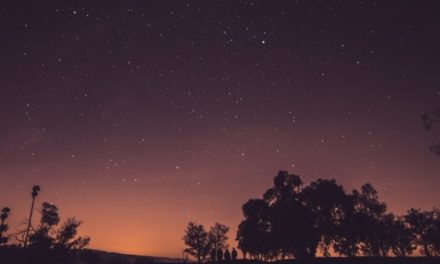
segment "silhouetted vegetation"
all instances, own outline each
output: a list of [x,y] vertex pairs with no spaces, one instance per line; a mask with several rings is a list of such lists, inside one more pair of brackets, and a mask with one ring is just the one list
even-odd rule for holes
[[189,222],[187,226],[183,239],[186,247],[184,250],[184,252],[196,258],[197,262],[202,263],[210,254],[210,261],[221,261],[227,255],[224,253],[228,252],[229,256],[229,259],[232,258],[227,248],[227,238],[228,240],[227,234],[230,228],[220,223],[216,223],[210,228],[209,232],[206,231],[203,225],[197,224],[193,222]]
[[[289,261],[293,263],[320,263],[352,263],[356,258],[355,263],[396,263],[406,263],[407,256],[424,255],[426,258],[412,258],[413,263],[428,263],[439,260],[440,252],[440,210],[427,211],[411,208],[405,215],[397,216],[387,211],[387,205],[380,201],[378,193],[371,184],[365,184],[359,189],[348,193],[334,180],[319,179],[306,186],[298,175],[290,174],[286,171],[280,171],[274,179],[273,186],[263,193],[262,198],[251,199],[242,206],[244,220],[239,224],[236,239],[245,259],[240,262],[258,263],[266,261]],[[37,225],[31,225],[36,197],[40,190],[40,186],[33,186],[31,195],[32,203],[26,229],[15,234],[15,241],[11,242],[7,220],[12,210],[8,207],[3,207],[0,216],[0,263],[5,264],[19,263],[23,264],[34,263],[54,264],[59,263],[155,263],[154,258],[101,252],[90,250],[82,250],[90,243],[90,238],[76,235],[82,222],[72,217],[62,222],[56,205],[44,201],[39,209],[40,217]],[[229,263],[239,261],[236,249],[229,250],[228,237],[229,227],[216,222],[207,232],[203,225],[189,222],[183,238],[185,245],[184,252],[192,256],[200,263],[205,261]],[[325,257],[316,260],[317,254]],[[387,256],[395,256],[391,261]]]
[[5,207],[1,210],[0,221],[0,247],[7,243],[8,239],[8,237],[4,235],[8,230],[9,226],[6,223],[6,219],[8,218],[11,211],[11,209],[7,207]]
[[41,216],[38,225],[32,226],[32,220],[35,202],[35,199],[41,189],[37,184],[32,189],[32,203],[29,218],[26,224],[26,229],[15,234],[15,243],[8,244],[10,238],[6,234],[8,227],[6,221],[11,211],[8,207],[4,207],[1,212],[0,218],[1,222],[0,229],[0,263],[10,264],[21,263],[25,264],[32,263],[42,263],[46,264],[57,263],[74,263],[79,257],[79,251],[89,244],[90,237],[77,237],[77,231],[82,222],[70,217],[58,228],[60,221],[59,210],[56,205],[46,202],[42,203],[40,211]]
[[[211,250],[212,251],[217,252],[221,252],[226,249],[227,249],[228,245],[227,242],[228,238],[227,234],[229,231],[229,227],[219,223],[215,223],[210,229],[209,233],[208,234],[208,238]],[[214,254],[214,258],[213,259],[211,254],[211,261],[216,261],[216,257],[215,259],[216,254]]]
[[184,251],[189,254],[196,258],[199,263],[203,262],[210,251],[210,247],[208,238],[208,234],[203,226],[192,222],[190,222],[187,227],[185,231],[185,236],[183,237],[186,247]]
[[293,258],[306,260],[314,258],[318,254],[328,258],[332,253],[341,256],[354,257],[359,256],[380,257],[391,256],[404,257],[409,256],[416,252],[429,257],[440,255],[440,214],[436,209],[430,212],[411,209],[403,216],[396,216],[388,212],[386,204],[380,201],[378,193],[370,183],[362,186],[360,191],[354,190],[350,193],[346,193],[342,186],[338,185],[335,180],[327,180],[319,179],[305,186],[299,176],[290,174],[286,171],[280,171],[274,179],[274,185],[266,191],[260,199],[251,199],[242,206],[244,219],[239,225],[236,239],[245,259],[248,254],[251,259],[262,260],[266,261]]
[[30,212],[29,218],[24,240],[24,246],[22,247],[26,248],[27,246],[29,235],[32,219],[34,207],[36,197],[37,197],[40,190],[40,186],[38,185],[34,185],[32,188],[32,194],[31,192],[32,200]]

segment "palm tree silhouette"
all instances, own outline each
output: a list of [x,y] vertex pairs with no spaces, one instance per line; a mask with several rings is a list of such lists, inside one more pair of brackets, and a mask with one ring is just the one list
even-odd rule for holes
[[24,248],[28,247],[27,246],[27,245],[31,223],[33,212],[35,199],[38,194],[39,191],[41,190],[39,185],[34,185],[32,188],[32,194],[31,192],[32,197],[32,201],[30,213],[29,219],[24,242]]

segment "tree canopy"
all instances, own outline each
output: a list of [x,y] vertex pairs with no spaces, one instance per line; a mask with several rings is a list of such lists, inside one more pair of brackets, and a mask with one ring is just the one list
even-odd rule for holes
[[401,257],[409,256],[417,249],[427,256],[440,255],[440,214],[436,210],[428,212],[414,209],[410,209],[405,216],[397,216],[387,211],[387,205],[379,199],[378,191],[369,183],[362,185],[360,189],[347,193],[335,180],[319,179],[306,186],[298,175],[290,174],[286,171],[281,171],[275,176],[273,186],[263,193],[262,198],[251,199],[242,206],[244,220],[239,224],[236,238],[239,247],[245,255],[249,254],[254,259],[268,260],[288,258],[297,258],[302,259],[313,258],[319,253],[325,256],[330,256],[330,251],[340,255],[353,257],[359,255],[377,257],[383,257],[391,254]]

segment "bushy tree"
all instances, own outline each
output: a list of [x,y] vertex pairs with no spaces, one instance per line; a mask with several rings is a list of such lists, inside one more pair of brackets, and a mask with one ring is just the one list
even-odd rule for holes
[[246,219],[239,224],[236,239],[238,242],[238,248],[243,252],[244,258],[248,253],[253,258],[259,258],[268,257],[270,252],[270,232],[269,234],[270,227],[268,211],[269,209],[266,203],[260,199],[252,199],[243,205],[243,213]]
[[55,227],[60,223],[59,210],[56,205],[45,202],[42,205],[40,223],[38,227],[30,236],[30,247],[35,251],[46,251],[50,249],[69,251],[75,249],[81,249],[88,245],[90,241],[90,237],[77,237],[78,228],[83,223],[73,218],[68,218],[59,229]]
[[389,250],[389,245],[383,233],[383,226],[385,223],[381,220],[383,220],[387,209],[386,204],[379,201],[378,194],[377,192],[371,184],[364,184],[361,188],[361,192],[354,190],[352,194],[354,213],[353,215],[356,219],[357,226],[355,226],[356,232],[359,232],[358,242],[360,242],[360,248],[365,256],[386,256]]
[[429,257],[434,256],[436,253],[435,243],[436,237],[436,222],[435,215],[434,211],[422,211],[418,209],[411,208],[405,216],[405,220],[408,224],[415,238],[416,245],[420,247],[423,254]]
[[403,217],[395,217],[393,221],[391,226],[388,227],[392,238],[391,243],[391,250],[395,256],[400,257],[406,257],[411,255],[416,248],[415,239],[416,237],[408,226]]
[[208,234],[208,238],[211,249],[211,252],[217,252],[219,249],[222,250],[226,249],[228,246],[227,242],[228,238],[227,233],[229,232],[229,228],[225,225],[219,223],[215,223],[214,226],[210,227],[209,233]]
[[[288,257],[292,257],[301,259],[314,257],[319,246],[324,256],[329,256],[331,251],[351,257],[361,254],[367,256],[382,257],[386,256],[391,252],[397,256],[409,256],[415,248],[416,235],[421,231],[413,231],[408,217],[400,218],[388,213],[386,204],[380,201],[377,190],[370,184],[364,184],[359,191],[354,189],[351,194],[346,194],[342,186],[337,184],[335,180],[329,180],[319,179],[304,187],[299,176],[290,174],[286,171],[280,171],[274,179],[274,185],[265,192],[262,199],[252,199],[243,205],[243,214],[245,218],[239,225],[236,238],[240,250],[254,258],[266,260]],[[423,236],[423,244],[429,242],[428,252],[432,255],[437,249],[435,241],[440,245],[440,239],[436,240],[435,230],[440,230],[440,222],[437,229],[435,224],[430,225],[430,236]]]
[[354,257],[359,253],[360,249],[360,238],[361,236],[359,231],[362,227],[361,226],[362,217],[358,214],[352,210],[346,213],[348,214],[344,218],[337,232],[336,238],[333,245],[334,251],[342,255],[350,257]]
[[338,234],[345,217],[348,215],[348,211],[351,209],[349,199],[342,186],[337,184],[335,180],[317,179],[319,180],[313,182],[302,191],[302,199],[307,207],[310,209],[313,215],[314,223],[314,227],[318,230],[320,238],[320,248],[324,256],[330,256],[330,249],[337,239]]
[[438,210],[434,210],[433,214],[434,216],[434,220],[432,224],[432,227],[431,242],[433,246],[433,248],[437,256],[440,256],[440,211]]
[[243,212],[245,219],[239,226],[237,234],[237,240],[240,248],[243,252],[248,253],[252,256],[267,259],[290,256],[301,258],[308,258],[314,256],[319,240],[319,233],[316,231],[313,213],[304,202],[301,195],[302,186],[303,184],[299,176],[290,174],[286,171],[280,171],[274,179],[274,185],[265,192],[262,199],[253,199],[248,201],[243,207]]
[[274,179],[274,186],[270,188],[264,193],[263,197],[269,208],[270,232],[270,244],[272,245],[271,252],[273,256],[281,255],[282,257],[287,256],[293,256],[297,258],[308,258],[314,256],[319,240],[319,235],[315,227],[315,223],[312,212],[309,207],[305,204],[301,194],[303,183],[298,175],[290,174],[286,171],[279,171],[278,175]]
[[196,258],[199,263],[203,262],[209,253],[211,248],[209,241],[208,233],[205,229],[203,225],[200,225],[193,222],[189,222],[187,226],[183,239],[186,247],[183,251],[189,254]]
[[40,223],[38,227],[35,232],[30,235],[30,246],[36,248],[40,250],[48,249],[52,247],[54,239],[51,235],[54,227],[59,223],[60,219],[58,211],[58,207],[56,205],[45,202],[43,202],[41,212],[41,216]]
[[73,218],[68,218],[63,224],[59,230],[57,231],[54,243],[54,248],[69,249],[67,250],[76,249],[81,249],[87,246],[90,241],[90,237],[76,237],[78,228],[83,223]]
[[6,223],[6,219],[9,217],[11,210],[9,207],[5,207],[1,210],[0,219],[0,247],[7,243],[8,239],[9,238],[5,235],[3,234],[6,233],[8,231],[9,227]]
[[320,249],[324,256],[329,256],[331,249],[338,254],[353,257],[359,255],[377,257],[385,257],[391,253],[399,257],[406,257],[411,255],[416,248],[420,248],[426,256],[435,256],[440,255],[440,210],[424,211],[413,209],[409,210],[407,215],[400,217],[388,212],[386,204],[380,201],[377,190],[370,184],[364,184],[359,191],[355,189],[350,194],[346,194],[342,186],[338,185],[335,180],[327,180],[319,179],[304,187],[299,176],[290,174],[286,171],[280,171],[274,179],[274,185],[265,192],[262,199],[252,199],[245,203],[242,208],[245,219],[239,224],[236,239],[245,257],[248,253],[253,259],[270,260],[288,257],[303,259],[314,257],[319,244]]
[[334,250],[342,255],[353,257],[361,253],[367,256],[385,256],[389,253],[394,238],[390,230],[394,220],[394,215],[387,213],[387,207],[385,203],[379,201],[378,193],[372,185],[367,183],[362,186],[360,191],[354,189],[346,199],[347,203],[344,212],[345,215],[342,220],[340,225],[337,229],[337,233],[334,245]]

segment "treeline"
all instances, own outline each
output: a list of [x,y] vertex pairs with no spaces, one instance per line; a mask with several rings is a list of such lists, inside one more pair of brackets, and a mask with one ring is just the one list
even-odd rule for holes
[[47,202],[43,202],[39,211],[40,215],[39,221],[37,225],[32,225],[32,220],[34,213],[34,206],[36,198],[40,191],[40,186],[33,186],[31,195],[32,201],[29,218],[26,221],[26,227],[12,234],[8,234],[9,227],[7,220],[11,213],[11,208],[5,207],[1,210],[0,221],[0,263],[70,263],[74,261],[73,255],[79,250],[88,245],[90,241],[90,237],[78,237],[77,232],[82,222],[72,217],[67,219],[60,225],[59,208],[55,205]]
[[230,253],[227,242],[228,238],[227,234],[229,231],[229,227],[219,223],[215,223],[207,232],[203,225],[190,222],[187,226],[183,239],[186,246],[183,252],[192,256],[200,263],[208,259],[211,261],[229,261],[237,259],[237,252],[234,247]]
[[254,259],[267,260],[274,260],[288,258],[306,259],[315,257],[320,252],[325,258],[334,255],[353,257],[360,256],[382,257],[389,256],[405,257],[418,253],[428,257],[440,255],[440,214],[439,210],[427,211],[422,211],[418,209],[409,209],[406,215],[397,216],[387,211],[387,205],[379,200],[378,193],[370,184],[363,185],[360,190],[354,190],[350,193],[346,193],[341,185],[337,184],[335,180],[318,179],[305,187],[299,176],[290,174],[286,171],[280,171],[274,179],[274,185],[266,191],[261,199],[252,199],[245,203],[242,208],[245,219],[239,224],[236,239],[240,248],[244,255]]

